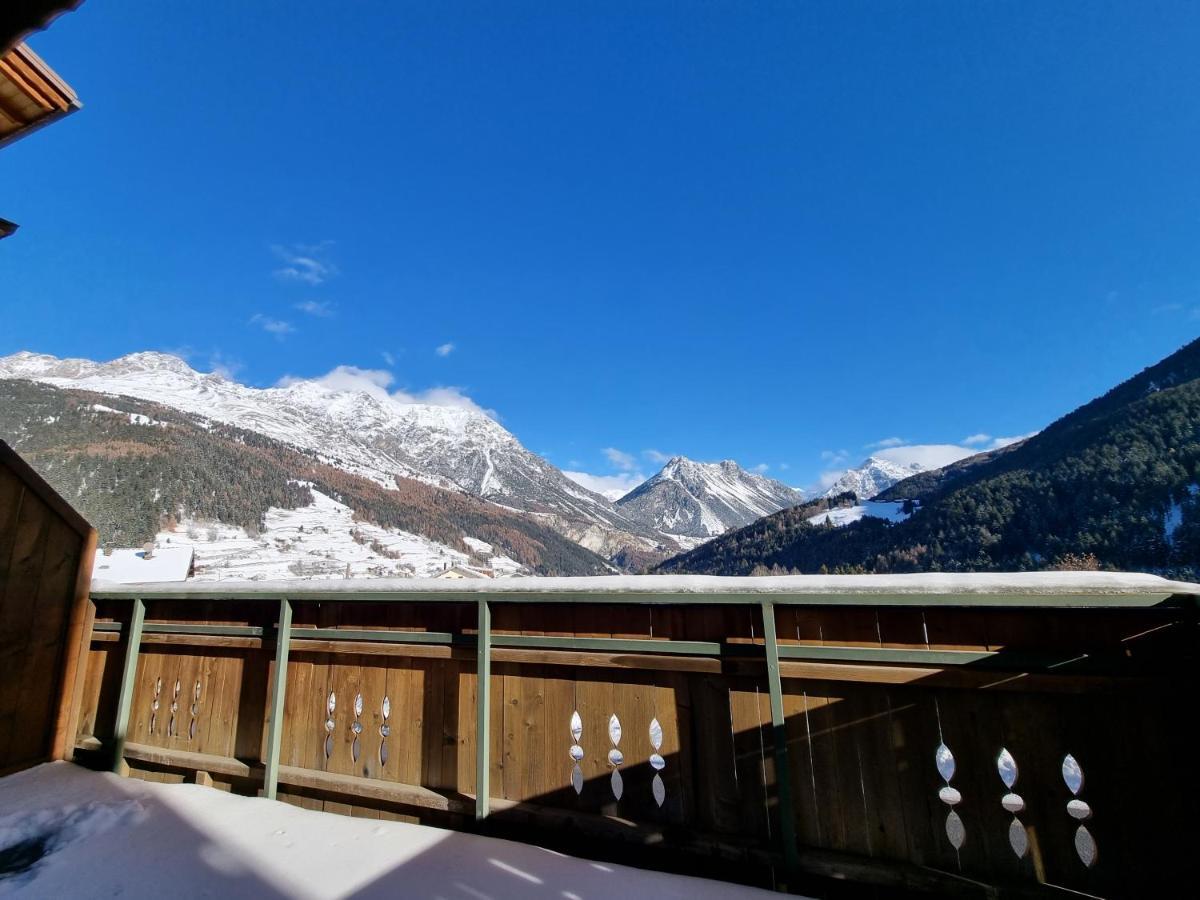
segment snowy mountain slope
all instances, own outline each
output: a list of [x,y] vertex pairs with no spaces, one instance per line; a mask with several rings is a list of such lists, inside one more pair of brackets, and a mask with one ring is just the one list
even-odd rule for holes
[[617,507],[631,518],[665,534],[699,538],[708,538],[747,524],[763,516],[802,502],[803,493],[781,483],[744,470],[731,460],[715,463],[702,463],[678,456],[669,460],[661,471],[617,501]]
[[[345,533],[345,517],[391,532],[413,535],[484,563],[506,556],[537,574],[593,574],[612,570],[603,560],[533,515],[514,512],[459,490],[445,490],[414,479],[396,478],[390,487],[316,460],[316,453],[300,450],[257,433],[138,398],[110,396],[22,380],[0,380],[0,437],[12,446],[98,529],[103,547],[138,547],[182,519],[213,522],[244,529],[249,539],[268,526],[268,516],[282,510],[319,514],[327,533]],[[385,547],[377,555],[393,560],[394,542],[380,533],[367,540]],[[316,504],[316,492],[332,499],[330,504]]]
[[442,487],[453,487],[517,510],[539,513],[548,525],[606,555],[631,544],[642,550],[658,549],[663,537],[628,518],[605,498],[574,483],[551,464],[524,448],[513,435],[485,414],[469,409],[399,402],[382,390],[349,390],[318,381],[292,380],[279,387],[261,389],[243,385],[216,374],[200,374],[174,355],[152,352],[136,353],[105,363],[22,352],[0,359],[0,378],[26,379],[52,385],[149,400],[215,421],[251,430],[318,455],[324,462],[391,487],[396,476],[418,479]]
[[894,484],[926,469],[918,463],[900,464],[871,455],[858,467],[847,470],[822,496],[832,497],[842,493],[853,492],[861,500],[871,499]]
[[[184,519],[170,529],[159,532],[154,541],[157,548],[189,547],[195,552],[195,581],[320,579],[352,577],[431,577],[449,567],[468,565],[468,554],[415,534],[358,520],[350,507],[310,487],[314,503],[295,509],[269,508],[258,533],[253,536],[243,528],[216,522]],[[466,537],[468,545],[487,543]],[[500,556],[501,565],[513,562]]]

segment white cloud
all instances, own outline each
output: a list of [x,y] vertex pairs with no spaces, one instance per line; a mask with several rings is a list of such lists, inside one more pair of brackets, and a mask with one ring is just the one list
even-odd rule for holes
[[494,409],[482,407],[464,393],[460,387],[454,386],[437,386],[416,393],[394,392],[392,396],[400,402],[421,404],[465,409],[483,414],[499,422],[500,416]]
[[927,445],[908,445],[883,449],[874,454],[877,457],[902,465],[920,464],[925,469],[939,468],[975,454],[978,450],[951,444],[931,444]]
[[1024,435],[995,437],[989,434],[980,432],[964,438],[962,443],[967,446],[979,448],[979,452],[1001,448],[1025,439],[1038,432],[1031,432]]
[[256,313],[249,321],[249,324],[258,326],[268,333],[274,335],[277,339],[281,340],[287,335],[292,333],[296,330],[292,324],[288,322],[270,317],[260,313]]
[[298,282],[314,286],[320,285],[338,273],[337,269],[327,258],[326,254],[332,242],[327,241],[314,245],[297,244],[290,246],[274,245],[271,250],[285,264],[273,272],[279,280]]
[[[977,454],[1007,446],[1032,436],[1038,432],[1009,437],[997,437],[981,432],[965,437],[961,444],[907,444],[895,445],[892,438],[866,446],[878,448],[870,455],[901,465],[919,464],[924,469],[939,468]],[[824,450],[820,457],[827,467],[820,473],[815,484],[810,490],[814,492],[824,492],[847,472],[849,459],[846,450]]]
[[447,342],[436,347],[434,352],[440,357],[446,357],[452,353],[456,349],[455,344],[451,342]]
[[635,472],[624,472],[614,475],[597,475],[576,471],[564,471],[563,474],[578,484],[605,497],[610,500],[615,501],[642,483],[645,479],[641,473]]
[[642,456],[651,462],[658,464],[665,464],[673,457],[656,449],[651,449],[642,450]]
[[234,380],[236,375],[244,368],[244,364],[239,360],[231,358],[218,351],[214,351],[209,358],[210,371],[220,377],[230,381]]
[[390,366],[395,365],[396,361],[396,357],[391,353],[387,351],[382,351],[381,355],[386,364]]
[[839,469],[831,469],[822,471],[818,477],[816,485],[807,492],[812,493],[822,493],[832,487],[845,473],[847,469],[841,468]]
[[778,463],[777,468],[781,471],[786,471],[790,469],[790,464],[786,463]]
[[992,439],[987,449],[997,449],[1008,446],[1036,435],[1038,431],[1034,431],[1022,435],[992,438]]
[[603,453],[608,460],[614,467],[623,471],[633,471],[637,466],[637,462],[633,455],[611,447],[603,448]]
[[871,443],[865,445],[865,449],[884,449],[902,446],[908,443],[905,439],[893,436]]
[[387,399],[400,404],[416,404],[464,409],[485,415],[498,421],[499,417],[495,410],[483,407],[477,403],[456,386],[436,386],[420,391],[389,390],[396,379],[391,372],[380,369],[366,369],[350,365],[341,365],[320,377],[308,378],[286,375],[277,382],[277,387],[287,387],[303,381],[311,381],[333,391],[362,392],[380,399]]
[[296,309],[310,316],[325,318],[334,316],[332,305],[329,301],[306,300],[294,305]]
[[750,471],[760,474],[766,473],[770,468],[769,464],[764,463],[760,463],[750,468]]
[[831,467],[844,466],[849,460],[849,453],[846,449],[832,450],[822,450],[820,455],[822,462]]

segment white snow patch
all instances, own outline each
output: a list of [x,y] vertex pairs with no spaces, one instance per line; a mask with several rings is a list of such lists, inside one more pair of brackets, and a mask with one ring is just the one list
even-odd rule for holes
[[147,425],[152,425],[160,427],[168,427],[168,423],[153,419],[143,414],[127,412],[100,404],[92,404],[90,408],[94,411],[110,413],[129,417],[130,424]]
[[475,552],[481,554],[491,554],[494,552],[493,545],[483,540],[467,536],[463,536],[463,542]]
[[82,895],[157,900],[164,897],[279,898],[487,897],[491,900],[525,900],[532,897],[561,898],[652,897],[656,900],[715,900],[777,896],[754,888],[577,859],[536,846],[401,822],[356,818],[302,809],[282,802],[240,796],[197,785],[152,783],[89,771],[68,763],[51,763],[0,779],[0,850],[25,837],[51,834],[48,852],[27,871],[0,881],[0,894],[50,897]]
[[812,516],[808,517],[807,521],[811,524],[816,525],[830,524],[839,527],[856,522],[862,519],[866,511],[864,506],[858,505],[847,507],[841,507],[827,510]]
[[293,510],[271,507],[266,513],[261,534],[253,538],[242,527],[184,518],[175,531],[158,533],[154,545],[161,548],[188,547],[195,550],[195,581],[385,577],[428,577],[455,565],[466,566],[468,555],[422,536],[355,520],[353,509],[312,488],[314,504]]
[[879,518],[891,522],[900,522],[906,520],[912,514],[904,512],[904,502],[865,501],[861,504],[849,507],[837,508],[808,517],[808,522],[815,525],[823,524],[828,520],[834,526],[843,526],[867,517]]

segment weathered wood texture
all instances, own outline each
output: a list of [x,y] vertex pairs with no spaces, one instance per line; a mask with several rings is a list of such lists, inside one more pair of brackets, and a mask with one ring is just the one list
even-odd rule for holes
[[71,755],[83,682],[81,664],[91,629],[88,589],[96,541],[96,532],[4,443],[0,441],[0,774]]
[[[866,659],[784,659],[781,665],[789,771],[777,772],[760,611],[756,605],[644,607],[592,604],[495,604],[492,639],[518,635],[716,642],[721,651],[714,657],[544,648],[496,648],[491,674],[489,793],[493,819],[667,849],[688,849],[762,868],[781,859],[780,777],[789,777],[802,867],[892,885],[983,882],[1022,892],[1059,887],[1106,897],[1153,893],[1186,867],[1196,782],[1179,721],[1195,668],[1195,613],[1188,608],[1035,610],[776,606],[780,650],[821,647],[836,655],[851,647]],[[311,602],[295,602],[291,657],[288,661],[278,795],[284,802],[346,814],[469,826],[474,808],[477,684],[474,655],[475,604]],[[194,777],[235,792],[260,790],[276,604],[270,602],[148,601],[146,624],[258,627],[265,638],[156,633],[143,640],[126,755],[139,777]],[[108,738],[122,645],[97,629],[88,655],[77,739],[87,746]],[[1068,752],[1082,764],[1086,780],[1080,795],[1095,812],[1085,824],[1100,850],[1094,866],[1081,863],[1061,768]],[[957,850],[949,839],[934,752],[941,742],[953,751],[965,841]],[[1004,748],[1016,759],[1027,850],[1019,857],[1009,844],[1014,815],[1000,807],[1006,789],[995,762]],[[654,796],[650,722],[661,725],[665,799],[660,808]],[[581,717],[583,792],[572,788],[571,717]],[[978,663],[952,665],[920,654],[934,650],[981,651]],[[395,643],[382,638],[413,631],[448,635],[448,643]],[[99,626],[122,619],[122,604],[104,600],[95,612]],[[315,628],[361,633],[355,638],[304,639]],[[609,727],[614,715],[622,726],[616,747]],[[612,790],[614,767],[622,775],[619,801]],[[901,662],[875,651],[906,653]]]

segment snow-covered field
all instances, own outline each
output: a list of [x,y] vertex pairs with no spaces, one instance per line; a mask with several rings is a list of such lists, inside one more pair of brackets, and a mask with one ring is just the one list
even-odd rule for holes
[[[242,527],[184,519],[174,532],[160,532],[154,541],[159,548],[192,547],[195,552],[195,581],[311,579],[378,577],[431,577],[452,566],[468,566],[469,558],[465,553],[415,534],[354,520],[352,509],[313,488],[314,504],[293,510],[272,507],[267,512],[260,536],[252,537]],[[489,561],[495,575],[511,575],[521,570],[520,563],[503,556],[492,556]],[[478,553],[491,554],[491,544],[471,538],[469,545]]]
[[202,786],[149,783],[89,771],[68,763],[52,763],[0,779],[0,853],[20,844],[45,839],[45,854],[23,873],[0,874],[0,895],[38,897],[211,898],[444,898],[450,900],[593,900],[612,897],[693,900],[768,897],[776,895],[746,887],[578,859],[534,846],[392,821],[353,818],[301,809],[280,802],[236,796]]
[[860,520],[865,517],[879,518],[892,522],[902,522],[911,515],[903,511],[904,504],[899,502],[866,501],[858,505],[833,509],[808,517],[808,522],[815,525],[824,524],[827,520],[834,526],[843,526]]

